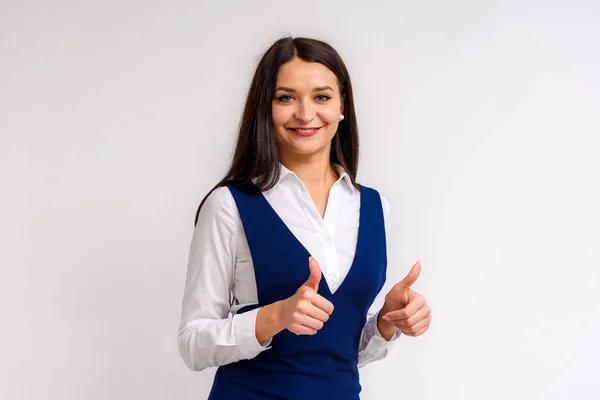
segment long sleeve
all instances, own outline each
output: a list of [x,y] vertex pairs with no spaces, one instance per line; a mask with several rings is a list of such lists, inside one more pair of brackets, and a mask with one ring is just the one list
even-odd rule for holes
[[184,292],[181,309],[181,316],[177,340],[179,353],[189,370],[199,371],[208,367],[224,365],[243,359],[250,359],[267,349],[270,341],[260,344],[255,337],[255,322],[259,308],[240,314],[231,314],[231,294],[236,254],[236,225],[239,219],[233,198],[228,188],[222,187],[212,192],[207,198],[202,208],[192,237]]
[[[382,289],[375,299],[367,314],[367,321],[362,331],[359,344],[358,367],[362,367],[372,362],[385,358],[393,346],[394,342],[401,334],[399,330],[393,335],[390,341],[386,341],[381,335],[377,327],[377,317],[384,303],[386,294]],[[390,231],[390,210],[389,203],[385,197],[380,194],[384,214],[386,237],[386,248],[390,249],[388,245],[389,241],[388,238]]]

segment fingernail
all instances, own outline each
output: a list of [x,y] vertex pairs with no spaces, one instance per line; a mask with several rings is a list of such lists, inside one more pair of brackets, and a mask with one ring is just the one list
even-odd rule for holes
[[388,322],[391,322],[391,319],[389,317],[385,316],[384,316],[381,318]]
[[314,258],[311,256],[309,256],[309,262]]

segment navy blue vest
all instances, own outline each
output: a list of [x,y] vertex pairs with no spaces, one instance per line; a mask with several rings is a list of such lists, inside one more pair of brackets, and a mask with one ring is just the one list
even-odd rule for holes
[[[359,185],[361,198],[358,240],[354,259],[349,272],[339,288],[332,294],[324,277],[320,282],[318,293],[333,303],[334,310],[329,319],[315,335],[296,335],[286,329],[273,337],[270,347],[252,359],[242,360],[217,368],[209,400],[310,399],[345,400],[358,399],[361,389],[357,364],[359,340],[369,308],[385,282],[387,259],[384,220],[380,196],[376,190]],[[310,254],[292,233],[256,186],[244,190],[227,184],[235,200],[247,239],[253,261],[259,304],[241,309],[239,314],[292,296],[309,277],[308,259]]]

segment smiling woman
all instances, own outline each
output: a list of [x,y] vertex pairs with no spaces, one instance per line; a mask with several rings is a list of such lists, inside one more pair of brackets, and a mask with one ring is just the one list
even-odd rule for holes
[[361,391],[358,368],[385,357],[399,335],[418,336],[427,331],[431,319],[430,310],[423,296],[409,288],[422,270],[418,261],[405,279],[399,282],[387,293],[381,292],[386,276],[389,221],[389,203],[377,190],[356,183],[358,160],[358,134],[350,78],[341,57],[329,44],[315,39],[286,37],[276,41],[263,56],[254,75],[245,104],[232,163],[226,175],[203,199],[196,214],[178,337],[179,353],[190,370],[218,366],[209,398],[213,400],[257,399],[358,399]]
[[[354,110],[353,91],[347,68],[336,50],[325,42],[309,38],[298,38],[284,37],[273,43],[260,60],[251,83],[240,124],[239,133],[232,163],[226,175],[205,197],[198,208],[195,220],[197,224],[199,211],[211,193],[228,182],[246,188],[250,181],[263,192],[274,187],[280,176],[280,163],[295,170],[295,165],[305,165],[307,160],[327,159],[343,168],[353,185],[358,189],[355,179],[358,166],[358,130]],[[315,132],[301,129],[320,128]],[[335,172],[331,166],[322,169]],[[310,141],[300,141],[308,136]]]
[[315,62],[307,62],[297,57],[281,66],[278,74],[272,108],[272,115],[273,127],[280,155],[281,162],[286,165],[286,161],[294,159],[298,154],[311,154],[324,152],[328,155],[329,146],[338,128],[340,118],[343,114],[343,103],[335,74],[322,64]]

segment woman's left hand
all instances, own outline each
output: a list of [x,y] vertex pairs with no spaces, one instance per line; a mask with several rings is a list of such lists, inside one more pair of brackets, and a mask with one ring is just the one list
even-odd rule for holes
[[385,297],[385,302],[380,312],[379,316],[385,321],[387,321],[387,328],[385,322],[381,321],[380,331],[389,331],[392,325],[406,335],[417,337],[428,331],[431,320],[431,309],[427,304],[425,297],[410,288],[419,276],[421,271],[421,264],[418,260],[404,279],[396,284]]

